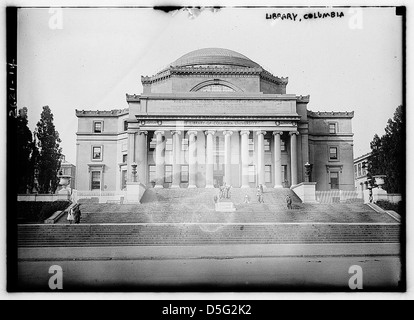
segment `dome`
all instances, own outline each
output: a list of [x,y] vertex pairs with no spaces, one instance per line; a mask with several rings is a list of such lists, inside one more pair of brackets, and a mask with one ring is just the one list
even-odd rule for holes
[[170,64],[174,67],[181,67],[201,65],[226,65],[244,67],[261,67],[259,65],[240,53],[231,50],[220,48],[205,48],[190,52],[184,55]]

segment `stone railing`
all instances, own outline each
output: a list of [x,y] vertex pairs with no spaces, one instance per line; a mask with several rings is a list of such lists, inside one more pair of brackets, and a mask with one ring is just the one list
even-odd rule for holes
[[71,200],[74,202],[77,202],[82,199],[88,199],[97,198],[99,203],[116,202],[122,203],[124,199],[125,199],[127,194],[126,191],[84,191],[72,190],[72,196]]
[[70,194],[66,195],[67,194],[19,194],[17,197],[17,201],[23,201],[44,202],[51,202],[59,200],[71,200],[71,198]]
[[336,203],[355,200],[359,200],[359,202],[361,198],[357,191],[341,190],[331,190],[327,191],[316,191],[316,198],[317,202],[322,203]]

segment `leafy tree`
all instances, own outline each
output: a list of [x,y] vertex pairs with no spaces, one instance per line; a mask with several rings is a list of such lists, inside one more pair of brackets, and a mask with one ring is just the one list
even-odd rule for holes
[[38,183],[39,181],[39,193],[54,193],[58,186],[58,179],[57,177],[60,166],[61,151],[59,134],[55,129],[53,122],[53,115],[49,107],[44,105],[40,120],[37,124],[37,127],[35,133],[37,140],[37,145],[39,149],[39,153],[37,157],[37,164],[39,172]]
[[401,193],[404,186],[405,170],[405,139],[404,122],[403,107],[399,106],[395,111],[393,119],[389,119],[385,130],[385,135],[379,137],[376,133],[371,144],[371,154],[368,160],[368,177],[371,178],[375,175],[386,175],[384,189],[391,193]]
[[32,151],[32,133],[28,127],[27,108],[25,107],[20,110],[15,122],[16,124],[16,151],[17,169],[15,174],[17,175],[17,193],[26,193],[27,189],[30,184],[30,180],[31,174],[29,165]]

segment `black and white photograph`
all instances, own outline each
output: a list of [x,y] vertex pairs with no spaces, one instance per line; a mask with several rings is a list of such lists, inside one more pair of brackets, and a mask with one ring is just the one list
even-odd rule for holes
[[[117,6],[100,7],[7,7],[7,287],[9,292],[165,292],[176,293],[369,292],[402,293],[406,291],[406,187],[405,6],[358,7],[322,6],[222,6],[192,7]],[[178,311],[170,306],[163,315]],[[207,309],[201,312],[225,312]]]

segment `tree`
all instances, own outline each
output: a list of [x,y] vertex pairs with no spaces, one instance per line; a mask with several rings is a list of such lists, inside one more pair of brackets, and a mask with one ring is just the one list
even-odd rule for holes
[[32,174],[30,170],[30,163],[33,145],[32,138],[32,133],[28,127],[27,110],[26,106],[20,110],[15,122],[16,124],[16,142],[15,149],[16,147],[16,152],[15,156],[17,161],[17,169],[15,173],[17,176],[17,193],[26,193],[27,190],[31,183],[30,180]]
[[58,179],[57,177],[60,166],[61,151],[59,134],[55,129],[53,122],[53,115],[49,107],[44,105],[40,120],[37,124],[35,132],[37,140],[37,145],[39,149],[39,153],[37,157],[37,165],[39,172],[38,183],[39,181],[39,193],[54,193],[58,186]]
[[375,175],[386,175],[384,189],[391,193],[401,193],[404,186],[405,176],[404,166],[405,164],[405,137],[404,124],[403,107],[399,106],[395,111],[393,119],[389,119],[385,130],[385,134],[380,138],[376,133],[371,144],[371,154],[368,160],[368,175],[370,179]]

